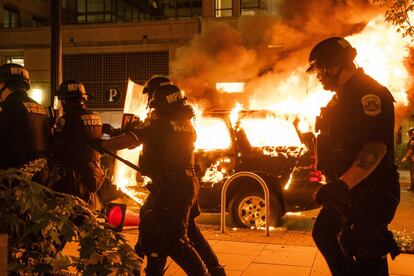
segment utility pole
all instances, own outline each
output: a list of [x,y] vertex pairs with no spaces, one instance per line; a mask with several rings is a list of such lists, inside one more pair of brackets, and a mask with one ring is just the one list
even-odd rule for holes
[[61,35],[62,23],[62,13],[61,0],[50,0],[51,24],[51,86],[51,105],[55,108],[54,104],[55,100],[55,95],[62,81],[62,39]]

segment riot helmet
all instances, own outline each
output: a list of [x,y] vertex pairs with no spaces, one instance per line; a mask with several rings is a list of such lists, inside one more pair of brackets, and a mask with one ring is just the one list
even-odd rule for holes
[[153,96],[149,103],[149,107],[158,110],[166,110],[186,105],[185,104],[187,99],[184,95],[180,88],[175,85],[169,84],[164,84],[155,89]]
[[80,101],[83,100],[87,100],[89,95],[86,92],[84,86],[81,82],[74,80],[67,80],[62,82],[59,88],[57,95],[59,99],[68,100],[76,100]]
[[144,85],[143,94],[148,94],[148,99],[151,100],[152,96],[153,92],[154,94],[155,89],[162,85],[170,84],[172,85],[173,84],[171,80],[166,76],[160,75],[154,75],[149,79],[148,79]]
[[18,64],[10,63],[8,63],[1,66],[0,67],[0,82],[4,83],[5,84],[2,89],[1,91],[3,91],[8,86],[11,90],[18,89],[25,91],[29,90],[30,88],[30,80],[28,71],[22,66]]
[[324,40],[317,44],[311,51],[309,56],[307,72],[312,72],[318,69],[326,68],[338,65],[343,65],[352,64],[355,58],[357,53],[356,49],[352,47],[348,41],[341,37],[331,37]]

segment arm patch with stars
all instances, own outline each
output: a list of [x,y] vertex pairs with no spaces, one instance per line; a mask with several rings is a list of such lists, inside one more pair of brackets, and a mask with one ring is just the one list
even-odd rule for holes
[[362,97],[361,102],[363,106],[364,112],[367,115],[373,117],[381,113],[381,101],[379,97],[373,94],[369,94]]

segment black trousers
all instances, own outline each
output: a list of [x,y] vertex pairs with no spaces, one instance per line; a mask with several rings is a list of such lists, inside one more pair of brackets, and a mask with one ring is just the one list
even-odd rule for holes
[[324,257],[333,276],[385,276],[389,275],[388,271],[387,258],[372,258],[368,256],[361,256],[349,254],[346,249],[347,245],[340,241],[340,237],[347,224],[346,219],[335,210],[323,206],[316,219],[312,233],[313,238],[319,250]]
[[[220,266],[218,258],[194,221],[194,216],[198,216],[198,207],[196,203],[193,207],[190,213],[190,217],[188,223],[187,233],[190,241],[190,245],[196,252],[199,257],[212,275],[225,275],[224,269]],[[192,259],[192,257],[183,257],[189,254],[185,249],[180,251],[174,251],[176,255],[170,255],[170,257],[186,271],[190,275],[197,275],[197,270],[200,271],[200,267],[198,267],[198,260],[187,261],[188,258]],[[147,260],[147,266],[146,270],[148,275],[162,275],[168,257],[164,254],[162,255],[154,256],[149,256]],[[188,263],[195,264],[195,267],[189,266]]]

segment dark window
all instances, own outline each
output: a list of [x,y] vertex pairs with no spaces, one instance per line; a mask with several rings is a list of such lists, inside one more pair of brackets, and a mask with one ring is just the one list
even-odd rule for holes
[[162,11],[161,18],[177,18],[190,17],[201,16],[201,0],[161,0],[161,9]]
[[[63,56],[63,80],[74,79],[83,82],[88,93],[92,95],[91,99],[87,104],[92,108],[123,108],[128,78],[139,84],[143,84],[151,75],[157,74],[168,75],[169,61],[169,54],[167,50],[162,52],[150,52],[95,54],[67,55]],[[110,88],[115,88],[122,93],[121,100],[117,103],[109,103],[105,101],[104,94]]]
[[33,17],[32,20],[32,27],[45,26],[47,25],[47,20],[42,18]]
[[4,14],[3,27],[6,28],[12,28],[19,27],[19,14],[17,11],[7,7],[4,7]]
[[[252,15],[256,15],[266,13],[268,13],[268,9],[270,9],[266,3],[270,2],[269,1],[261,0],[241,0],[241,15],[245,15],[247,16]],[[273,1],[272,3],[269,3],[272,5]]]
[[232,0],[215,0],[215,16],[218,17],[223,17],[232,16]]

